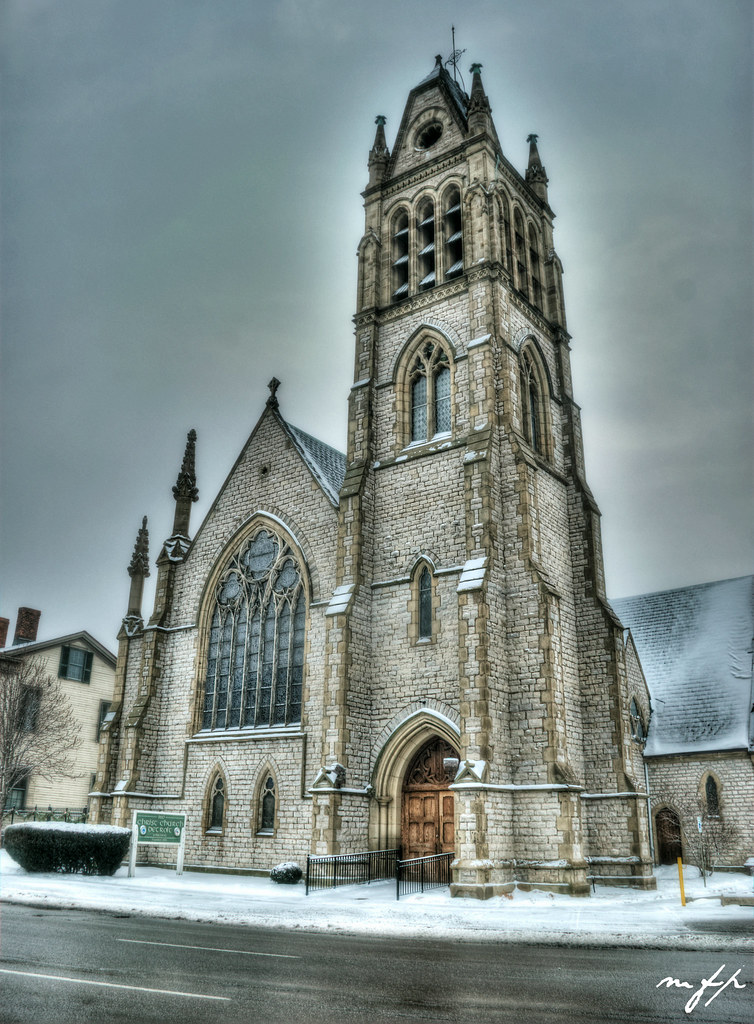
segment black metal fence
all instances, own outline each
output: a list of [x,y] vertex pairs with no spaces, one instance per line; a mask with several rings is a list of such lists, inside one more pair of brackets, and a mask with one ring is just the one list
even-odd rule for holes
[[396,860],[395,868],[396,890],[396,899],[400,899],[401,895],[417,892],[422,892],[426,889],[449,886],[452,878],[451,866],[455,853],[446,853],[404,860]]
[[373,881],[391,879],[395,877],[396,863],[400,853],[400,849],[392,849],[340,855],[308,856],[306,871],[306,894],[313,890],[332,888],[344,885],[367,884]]
[[2,816],[3,825],[29,821],[42,821],[87,822],[88,808],[53,808],[49,805],[46,809],[35,806],[34,808],[6,808]]

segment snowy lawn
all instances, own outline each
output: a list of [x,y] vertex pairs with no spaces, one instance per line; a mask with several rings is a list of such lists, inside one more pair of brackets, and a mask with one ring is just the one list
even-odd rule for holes
[[129,914],[302,930],[501,941],[550,942],[559,944],[637,946],[714,949],[754,948],[754,941],[741,934],[745,922],[754,922],[753,907],[721,906],[721,895],[752,895],[752,876],[720,872],[707,879],[706,889],[695,867],[684,871],[687,907],[681,907],[677,871],[673,866],[656,869],[658,888],[652,892],[599,886],[589,899],[516,890],[510,897],[497,897],[485,902],[451,898],[446,888],[395,899],[395,885],[389,881],[305,894],[304,885],[278,885],[266,878],[187,871],[179,878],[173,870],[137,866],[135,878],[128,878],[125,866],[112,877],[26,873],[2,850],[0,854],[0,900],[63,908],[96,909]]

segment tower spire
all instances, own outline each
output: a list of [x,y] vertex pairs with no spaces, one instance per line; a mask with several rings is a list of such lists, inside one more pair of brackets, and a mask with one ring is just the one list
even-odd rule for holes
[[468,122],[470,131],[474,133],[491,130],[491,108],[482,82],[481,75],[482,63],[473,63],[470,68],[472,79],[471,92],[468,107]]
[[183,460],[176,484],[173,488],[173,493],[176,503],[173,528],[171,540],[178,538],[188,538],[191,504],[198,500],[199,493],[196,485],[195,460],[196,431],[192,429],[188,434]]
[[368,165],[370,186],[380,182],[384,176],[390,155],[385,136],[384,127],[386,120],[385,115],[378,115],[375,120],[376,129],[374,142],[369,154]]
[[548,179],[543,165],[542,165],[537,146],[538,134],[532,133],[527,136],[527,141],[529,144],[529,157],[525,180],[529,184],[540,199],[547,201],[547,189]]
[[147,517],[144,515],[135,543],[131,561],[128,567],[128,573],[131,579],[127,612],[123,622],[123,626],[127,635],[131,636],[143,627],[141,612],[144,579],[150,575],[149,562],[149,537],[147,525]]

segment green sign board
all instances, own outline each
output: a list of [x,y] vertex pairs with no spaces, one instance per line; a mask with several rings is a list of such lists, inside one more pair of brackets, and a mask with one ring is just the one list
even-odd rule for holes
[[185,815],[146,812],[136,812],[134,823],[137,841],[139,843],[155,843],[180,844],[185,826]]

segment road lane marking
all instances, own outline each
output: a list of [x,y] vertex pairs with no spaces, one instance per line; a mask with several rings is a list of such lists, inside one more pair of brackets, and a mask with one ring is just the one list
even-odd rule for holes
[[244,955],[281,958],[300,959],[300,956],[285,954],[277,954],[262,952],[248,951],[191,945],[171,943],[153,940],[139,940],[123,938],[118,938],[117,941],[125,942],[135,944],[145,944],[165,947],[224,953],[230,953],[240,955]]
[[190,998],[219,1001],[232,1001],[231,997],[225,997],[168,990],[162,990],[144,987],[98,981],[14,970],[0,968],[0,973],[25,976],[33,978],[51,980],[133,991]]

